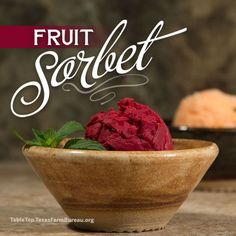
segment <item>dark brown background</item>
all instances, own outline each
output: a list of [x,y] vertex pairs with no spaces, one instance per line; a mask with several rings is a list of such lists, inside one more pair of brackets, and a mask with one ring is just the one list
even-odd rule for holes
[[[35,58],[44,50],[26,49],[1,49],[0,58],[0,96],[1,106],[0,125],[1,129],[0,136],[0,159],[22,159],[20,152],[21,143],[12,136],[10,129],[15,128],[27,137],[31,135],[31,128],[45,129],[49,127],[58,127],[66,121],[75,120],[85,123],[90,116],[97,111],[114,105],[117,100],[126,96],[134,97],[140,102],[147,104],[157,111],[165,118],[170,118],[173,114],[180,99],[184,96],[194,91],[213,87],[217,87],[229,93],[236,93],[235,81],[236,71],[236,1],[232,0],[163,0],[159,1],[151,0],[130,0],[122,1],[114,0],[110,1],[100,0],[66,0],[53,1],[41,0],[0,0],[0,25],[93,25],[111,30],[121,19],[128,19],[128,27],[117,49],[118,52],[129,45],[144,39],[159,20],[166,20],[163,32],[171,32],[188,26],[188,32],[180,36],[164,40],[153,45],[150,54],[155,58],[144,72],[150,79],[150,83],[144,87],[118,89],[116,100],[102,107],[95,103],[90,102],[87,95],[80,95],[75,92],[65,93],[60,87],[51,90],[50,101],[45,109],[33,117],[23,119],[14,117],[10,110],[10,99],[17,88],[25,82],[38,79],[34,67]],[[64,49],[58,51],[61,58],[66,58],[76,54],[77,49]],[[94,49],[88,53],[96,54],[98,50]]]

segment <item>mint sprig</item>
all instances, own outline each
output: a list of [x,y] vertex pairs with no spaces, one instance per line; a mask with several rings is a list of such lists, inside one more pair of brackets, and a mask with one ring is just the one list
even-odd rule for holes
[[64,148],[69,149],[74,149],[91,150],[106,150],[99,142],[89,139],[77,138],[69,140],[65,145]]
[[[51,147],[53,148],[58,146],[63,139],[76,132],[80,131],[84,131],[84,130],[83,126],[79,123],[75,121],[71,121],[66,123],[57,131],[51,128],[44,132],[36,129],[32,129],[33,135],[34,133],[34,138],[31,140],[27,140],[22,137],[16,130],[13,130],[14,135],[22,141],[27,145],[32,146],[36,146]],[[78,138],[73,138],[66,142],[66,143],[63,148],[69,149],[73,149],[94,150],[105,150],[105,149],[101,144],[96,141],[88,139]]]
[[56,138],[57,142],[59,142],[64,138],[78,131],[84,131],[84,127],[79,123],[75,121],[71,121],[66,123],[56,132],[55,140]]
[[79,123],[75,121],[71,121],[66,123],[57,131],[53,130],[54,129],[49,129],[45,132],[40,131],[35,129],[32,129],[33,135],[34,133],[34,138],[31,140],[27,140],[22,137],[16,130],[13,130],[13,132],[17,138],[18,138],[22,141],[27,145],[34,146],[53,147],[57,147],[62,140],[66,137],[76,132],[80,131],[84,131],[84,130],[83,126]]

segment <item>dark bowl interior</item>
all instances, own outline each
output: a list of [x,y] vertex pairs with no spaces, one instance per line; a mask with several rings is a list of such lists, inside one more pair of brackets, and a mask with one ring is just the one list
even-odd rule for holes
[[170,120],[167,120],[166,123],[168,126],[170,131],[173,138],[179,138],[200,139],[215,142],[219,147],[220,152],[218,156],[212,165],[209,169],[204,178],[205,179],[236,179],[236,128],[228,129],[223,129],[201,128],[189,128],[185,126],[179,127],[173,127]]

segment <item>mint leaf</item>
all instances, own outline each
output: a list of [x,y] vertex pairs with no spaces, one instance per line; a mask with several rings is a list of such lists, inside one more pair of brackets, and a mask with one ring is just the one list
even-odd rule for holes
[[75,121],[71,121],[66,123],[56,132],[56,133],[55,137],[58,144],[63,138],[64,138],[69,135],[70,135],[75,132],[82,131],[84,131],[84,127],[79,123]]
[[43,146],[51,147],[55,147],[57,146],[56,137],[56,131],[50,128],[51,129],[48,129],[45,133],[44,131],[44,135],[45,141],[43,143],[44,145]]
[[40,142],[36,140],[32,140],[32,141],[24,139],[14,128],[12,131],[15,136],[27,145],[34,146],[42,146],[40,145],[41,143]]
[[33,133],[35,137],[35,139],[33,139],[31,144],[33,144],[37,146],[54,147],[58,146],[57,145],[57,143],[55,139],[55,134],[56,134],[55,130],[51,129],[49,129],[45,132],[42,132],[35,129],[32,129]]
[[30,140],[27,140],[22,137],[16,130],[13,130],[14,135],[23,142],[28,145],[33,146],[55,147],[57,147],[62,140],[62,139],[75,132],[80,131],[84,131],[84,130],[83,126],[79,123],[74,121],[72,121],[65,123],[58,131],[54,131],[56,130],[50,128],[45,132],[40,131],[35,129],[31,129],[34,135],[34,139]]
[[38,142],[34,140],[30,141],[31,140],[26,140],[25,144],[31,146],[42,146],[42,143]]
[[70,140],[65,144],[64,148],[70,149],[74,149],[91,150],[106,150],[99,142],[89,139],[84,139],[81,138],[77,139],[72,139]]
[[77,140],[83,139],[81,138],[72,138],[74,139],[70,139],[69,142],[68,140],[64,146],[65,149],[66,147],[66,149],[75,144],[79,141]]
[[15,136],[23,142],[25,143],[28,141],[26,140],[14,129],[13,128],[12,132]]
[[45,141],[45,137],[44,133],[40,131],[33,128],[32,127],[32,131],[35,137],[35,138],[38,142],[42,142]]

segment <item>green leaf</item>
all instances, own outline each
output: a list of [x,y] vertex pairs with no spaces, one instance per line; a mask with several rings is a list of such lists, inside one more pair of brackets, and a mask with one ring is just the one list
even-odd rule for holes
[[64,146],[64,148],[70,148],[70,146],[75,144],[81,139],[83,138],[72,138],[74,139],[70,139],[69,142],[68,140]]
[[84,139],[78,138],[80,139],[72,139],[67,142],[64,147],[65,148],[70,149],[74,149],[91,150],[106,150],[99,142],[89,139]]
[[56,131],[51,128],[49,129],[45,132],[43,134],[45,138],[45,139],[49,139],[57,137],[56,136]]
[[73,133],[80,131],[84,131],[84,127],[79,123],[75,121],[71,121],[66,123],[56,132],[56,137],[55,137],[58,143],[64,138],[67,136],[72,134]]
[[35,140],[32,140],[32,141],[24,139],[14,128],[12,131],[15,136],[27,145],[34,146],[41,146],[41,143]]
[[74,121],[71,121],[64,124],[61,129],[60,129],[56,132],[55,130],[50,128],[45,132],[40,131],[35,129],[32,129],[32,131],[34,135],[35,138],[31,140],[27,140],[22,137],[16,130],[13,130],[14,135],[27,145],[34,146],[54,147],[57,147],[61,140],[71,134],[78,131],[84,131],[84,130],[83,126],[79,123]]
[[57,146],[56,137],[56,131],[50,128],[51,129],[49,129],[45,132],[43,133],[45,141],[44,139],[42,142],[42,146],[51,147],[55,147]]
[[25,143],[28,141],[26,140],[14,129],[13,128],[12,132],[18,139]]
[[33,128],[32,127],[32,131],[34,135],[36,140],[39,142],[44,142],[46,138],[45,137],[44,133],[40,131]]
[[42,146],[42,143],[39,142],[34,140],[30,141],[31,140],[26,140],[25,144],[31,146]]

